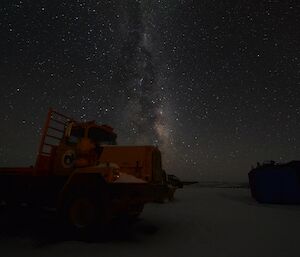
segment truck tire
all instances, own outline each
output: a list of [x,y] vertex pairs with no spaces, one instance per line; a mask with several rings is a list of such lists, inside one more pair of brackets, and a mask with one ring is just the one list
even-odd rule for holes
[[101,231],[103,231],[109,222],[109,208],[108,203],[100,192],[87,192],[84,190],[76,190],[75,192],[73,191],[69,192],[67,197],[66,197],[61,211],[63,220],[67,227],[67,231],[72,233],[73,236],[79,237],[82,239],[89,239],[96,231],[100,237],[101,235]]
[[74,228],[79,229],[83,229],[89,226],[96,224],[97,220],[99,206],[98,206],[93,198],[85,196],[83,196],[76,198],[72,199],[72,200],[68,207],[69,222]]

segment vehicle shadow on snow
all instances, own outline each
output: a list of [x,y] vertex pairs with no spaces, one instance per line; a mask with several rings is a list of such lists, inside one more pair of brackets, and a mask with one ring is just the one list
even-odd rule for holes
[[0,210],[0,240],[19,238],[30,239],[36,247],[42,247],[46,245],[56,244],[69,241],[78,241],[96,243],[102,243],[114,241],[138,241],[143,240],[144,237],[154,235],[158,232],[158,227],[143,219],[138,219],[130,221],[124,218],[113,221],[112,223],[101,230],[88,235],[74,235],[74,233],[70,233],[63,229],[53,213],[49,213],[44,211],[36,211],[25,208],[20,208],[17,210]]

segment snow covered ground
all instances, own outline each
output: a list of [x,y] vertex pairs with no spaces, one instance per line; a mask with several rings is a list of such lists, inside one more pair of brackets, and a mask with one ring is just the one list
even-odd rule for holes
[[[146,257],[189,256],[231,256],[278,256],[283,257],[300,256],[300,245],[299,241],[300,225],[300,206],[262,205],[255,202],[250,196],[249,188],[204,188],[194,185],[178,191],[174,202],[163,204],[151,204],[146,207],[139,221],[125,229],[126,226],[112,228],[114,236],[110,236],[107,240],[98,242],[81,242],[59,239],[59,230],[45,219],[35,220],[24,214],[14,217],[9,217],[5,214],[1,214],[0,231],[0,256],[70,256],[74,257],[85,256]],[[33,224],[39,224],[34,228]]]

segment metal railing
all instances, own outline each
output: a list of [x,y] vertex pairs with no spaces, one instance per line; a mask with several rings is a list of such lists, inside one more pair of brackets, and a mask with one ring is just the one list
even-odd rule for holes
[[42,134],[41,140],[38,152],[38,155],[50,156],[51,155],[51,151],[53,147],[58,146],[64,135],[64,132],[66,127],[69,123],[73,121],[73,119],[50,108],[48,112],[47,118],[43,129]]

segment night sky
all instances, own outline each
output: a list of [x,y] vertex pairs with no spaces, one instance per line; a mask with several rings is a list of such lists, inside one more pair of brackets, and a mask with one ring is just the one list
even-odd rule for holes
[[41,131],[49,106],[80,120],[96,120],[100,123],[113,126],[118,135],[118,144],[154,144],[159,146],[163,154],[163,163],[166,171],[184,178],[196,178],[201,180],[245,181],[251,165],[257,162],[272,159],[282,162],[300,158],[300,1],[201,1],[181,0],[99,1],[89,0],[65,1],[23,1],[1,0],[0,8],[0,166],[18,166],[34,164]]

